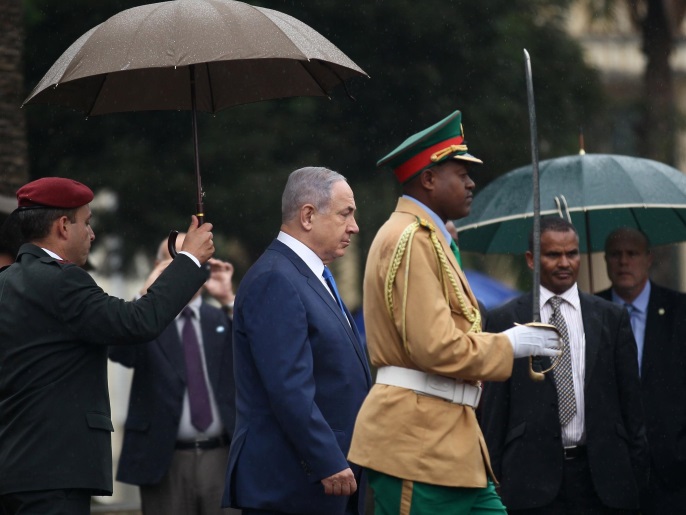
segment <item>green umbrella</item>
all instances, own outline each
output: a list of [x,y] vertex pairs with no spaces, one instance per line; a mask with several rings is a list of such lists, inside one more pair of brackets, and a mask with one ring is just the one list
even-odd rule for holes
[[[686,241],[686,176],[676,169],[652,160],[621,155],[585,154],[569,156],[543,161],[539,164],[541,216],[556,214],[567,217],[567,211],[579,234],[581,252],[603,250],[606,237],[613,229],[623,226],[638,228],[647,234],[654,246]],[[533,220],[532,165],[513,170],[493,181],[475,196],[469,216],[456,223],[461,250],[483,253],[525,253]]]

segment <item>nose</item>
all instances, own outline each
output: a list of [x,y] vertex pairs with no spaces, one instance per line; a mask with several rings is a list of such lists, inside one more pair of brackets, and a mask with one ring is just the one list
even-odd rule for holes
[[95,235],[93,230],[92,227],[89,226],[88,229],[89,231],[90,241],[93,242],[95,238]]
[[355,216],[353,216],[350,221],[347,232],[351,234],[355,234],[359,233],[359,228],[354,217]]
[[475,183],[473,179],[469,176],[467,177],[467,181],[465,184],[465,188],[472,190],[475,188]]

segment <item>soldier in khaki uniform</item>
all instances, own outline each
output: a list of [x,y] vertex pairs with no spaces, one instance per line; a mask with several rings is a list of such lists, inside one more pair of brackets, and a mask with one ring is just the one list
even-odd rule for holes
[[376,382],[359,413],[348,459],[369,469],[370,484],[374,490],[376,515],[411,514],[506,513],[495,490],[488,452],[474,413],[481,394],[481,380],[505,380],[510,376],[514,358],[535,355],[556,356],[559,343],[554,330],[522,326],[497,334],[482,333],[478,305],[459,264],[459,250],[445,228],[446,221],[468,216],[475,185],[469,175],[469,167],[483,162],[468,153],[461,125],[461,113],[457,111],[435,125],[411,137],[377,164],[390,166],[403,186],[403,194],[389,220],[380,228],[370,249],[364,279],[364,313],[371,363],[378,368]]

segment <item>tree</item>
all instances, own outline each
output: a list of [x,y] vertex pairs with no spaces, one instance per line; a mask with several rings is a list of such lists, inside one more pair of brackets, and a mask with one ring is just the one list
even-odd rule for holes
[[[330,101],[317,98],[288,99],[236,107],[215,116],[199,116],[201,166],[207,194],[208,219],[217,225],[217,231],[235,237],[248,249],[249,261],[259,254],[276,232],[280,215],[280,195],[288,173],[302,165],[325,164],[347,175],[356,194],[362,230],[360,248],[365,249],[393,206],[398,191],[388,171],[375,171],[375,162],[407,136],[443,118],[454,109],[463,109],[465,130],[471,151],[487,162],[475,175],[480,187],[496,176],[529,161],[530,154],[522,48],[527,47],[533,57],[542,159],[576,151],[577,126],[583,118],[601,110],[599,77],[583,63],[580,49],[560,27],[568,1],[517,0],[465,1],[448,0],[353,2],[322,0],[315,2],[265,0],[254,3],[291,14],[321,32],[370,74],[370,79],[353,81],[348,88],[357,101],[351,103],[342,88],[335,91]],[[119,194],[119,207],[114,216],[99,220],[99,232],[116,231],[124,237],[127,256],[143,247],[150,248],[170,227],[183,228],[194,206],[190,114],[179,112],[117,114],[87,119],[58,108],[39,106],[29,108],[34,175],[62,174],[77,177],[98,188],[109,187]],[[86,30],[134,2],[118,0],[57,2],[29,0],[27,82],[33,86],[65,48]]]
[[673,71],[670,62],[676,43],[682,32],[681,28],[686,14],[686,0],[586,0],[592,16],[609,20],[616,16],[620,3],[627,8],[633,27],[640,32],[643,52],[646,58],[646,65],[643,77],[643,92],[640,97],[643,101],[641,122],[636,129],[639,143],[639,152],[641,156],[674,165],[676,161],[678,114],[674,108],[675,104]]
[[2,173],[0,180],[0,195],[12,196],[18,187],[25,182],[28,175],[28,164],[26,130],[24,114],[19,108],[23,92],[23,81],[22,56],[24,33],[21,4],[19,0],[0,0],[0,69],[0,169]]

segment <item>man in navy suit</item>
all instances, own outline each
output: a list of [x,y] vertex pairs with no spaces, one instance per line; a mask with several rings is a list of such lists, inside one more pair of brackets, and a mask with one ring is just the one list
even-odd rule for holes
[[639,230],[625,227],[613,231],[606,240],[605,255],[608,276],[612,283],[612,288],[597,293],[601,297],[627,307],[638,350],[638,360],[642,398],[646,419],[647,435],[650,448],[651,470],[649,484],[641,498],[641,512],[645,515],[681,513],[686,507],[686,295],[659,285],[649,280],[649,271],[653,260],[648,237]]
[[[142,510],[145,515],[203,515],[237,513],[232,510],[222,510],[223,476],[227,462],[229,445],[235,422],[235,400],[231,322],[224,311],[203,302],[200,294],[204,290],[223,306],[231,305],[234,297],[231,282],[233,270],[232,264],[211,258],[209,279],[186,307],[193,314],[191,323],[196,330],[197,342],[201,349],[202,371],[188,368],[185,357],[184,328],[187,322],[182,311],[157,339],[143,345],[110,347],[109,358],[134,370],[124,437],[117,475],[119,481],[140,486]],[[206,384],[209,401],[210,414],[199,429],[194,422],[188,377],[193,374]],[[155,267],[141,293],[145,293],[147,287],[171,262],[166,239],[159,246]],[[179,234],[177,247],[183,243],[185,235]]]
[[352,235],[358,233],[353,192],[342,175],[325,168],[308,167],[291,172],[282,197],[282,222],[280,234],[244,277],[236,298],[234,316],[234,364],[236,387],[237,421],[229,457],[223,505],[242,508],[244,514],[257,515],[293,514],[314,515],[361,514],[364,510],[364,483],[361,470],[346,460],[357,413],[370,387],[371,380],[366,356],[350,313],[340,299],[327,265],[344,254]]

